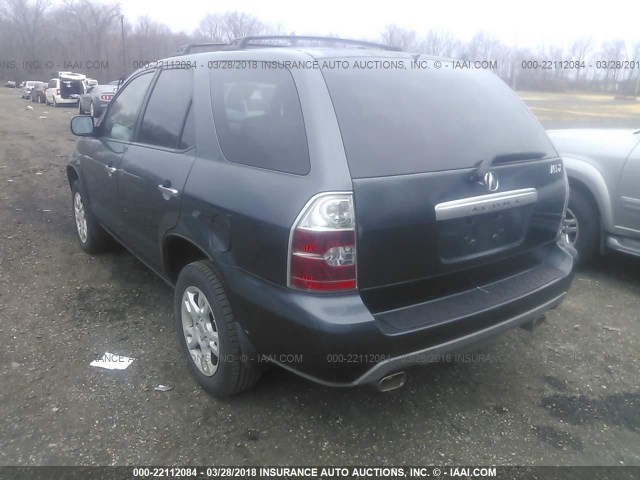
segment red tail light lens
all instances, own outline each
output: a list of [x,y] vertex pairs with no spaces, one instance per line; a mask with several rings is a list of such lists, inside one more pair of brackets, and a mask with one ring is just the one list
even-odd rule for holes
[[304,208],[291,233],[289,255],[289,286],[298,290],[323,292],[336,292],[353,290],[357,287],[356,270],[355,218],[352,194],[326,194],[315,197]]
[[111,100],[113,96],[112,94],[104,94],[100,95],[100,100],[105,101],[111,101]]

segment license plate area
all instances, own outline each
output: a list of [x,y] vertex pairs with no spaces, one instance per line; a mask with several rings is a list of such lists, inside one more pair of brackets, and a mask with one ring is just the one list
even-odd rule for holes
[[531,222],[532,215],[537,198],[537,190],[530,188],[451,201],[436,205],[436,212],[439,255],[442,263],[455,263],[513,248],[524,242]]

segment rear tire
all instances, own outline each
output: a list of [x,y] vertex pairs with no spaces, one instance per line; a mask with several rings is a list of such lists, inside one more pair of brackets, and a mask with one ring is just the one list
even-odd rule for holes
[[261,372],[255,359],[249,359],[242,347],[232,309],[224,285],[216,268],[210,261],[197,261],[185,266],[179,275],[175,291],[175,315],[178,340],[182,351],[197,382],[214,397],[225,397],[239,393],[253,386],[260,376]]
[[86,196],[78,180],[72,184],[72,211],[76,225],[76,231],[81,248],[86,252],[90,254],[95,254],[107,250],[111,242],[109,235],[99,224],[92,213]]
[[[600,233],[600,216],[598,208],[592,198],[581,189],[577,188],[571,188],[567,216],[575,219],[577,230],[573,238],[569,237],[569,242],[575,247],[579,254],[579,263],[584,264],[589,262],[598,254]],[[564,223],[566,229],[567,222]]]

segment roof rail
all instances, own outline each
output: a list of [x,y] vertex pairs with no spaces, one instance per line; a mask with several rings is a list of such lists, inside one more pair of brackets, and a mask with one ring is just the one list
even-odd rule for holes
[[[208,52],[230,50],[242,50],[252,48],[292,47],[299,41],[323,42],[325,43],[350,45],[361,48],[376,49],[381,49],[389,51],[402,51],[401,48],[389,45],[370,42],[333,37],[317,36],[275,35],[267,35],[263,36],[250,36],[237,38],[228,43],[220,42],[197,43],[187,44],[181,47],[177,50],[176,55],[185,55],[201,49]],[[268,43],[259,43],[264,40],[287,40],[291,43],[287,45]]]
[[293,46],[298,41],[312,41],[328,43],[336,43],[340,44],[351,45],[362,48],[381,49],[391,51],[402,51],[401,48],[385,44],[381,44],[372,42],[348,39],[335,37],[317,36],[278,35],[265,35],[261,36],[250,36],[234,39],[229,45],[238,49],[244,49],[252,47],[277,47],[282,45],[252,43],[252,42],[264,40],[288,40],[292,43],[286,46]]
[[180,47],[178,49],[176,52],[177,55],[185,55],[191,53],[199,48],[206,49],[206,51],[216,51],[229,49],[230,46],[229,43],[217,42],[208,42],[206,43],[197,43],[187,44]]

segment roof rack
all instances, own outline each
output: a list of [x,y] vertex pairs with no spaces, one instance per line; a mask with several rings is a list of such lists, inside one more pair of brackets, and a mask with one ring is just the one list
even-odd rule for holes
[[[399,47],[371,42],[333,37],[317,36],[275,35],[266,35],[262,36],[248,36],[235,39],[228,43],[215,42],[211,43],[188,44],[179,48],[176,53],[178,55],[185,55],[191,53],[195,50],[202,49],[209,51],[241,50],[253,48],[283,48],[295,46],[297,42],[320,42],[332,44],[341,44],[354,46],[359,48],[376,49],[380,49],[390,51],[403,51]],[[264,40],[273,40],[277,41],[288,40],[288,45],[269,43],[259,43]]]
[[234,39],[230,44],[239,49],[244,49],[250,47],[268,47],[281,46],[283,45],[263,44],[257,44],[251,42],[266,40],[289,40],[292,44],[287,46],[293,46],[298,41],[311,41],[329,43],[336,43],[355,46],[363,48],[378,49],[393,51],[402,51],[399,47],[371,42],[334,37],[318,36],[275,35],[266,35],[262,36],[250,36]]
[[217,51],[229,49],[229,43],[215,42],[208,42],[206,43],[199,43],[187,44],[179,47],[176,53],[178,55],[185,55],[193,52],[193,51],[201,48],[207,51]]

